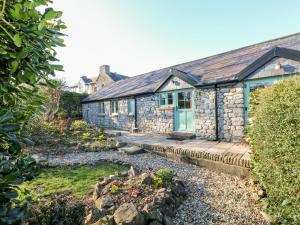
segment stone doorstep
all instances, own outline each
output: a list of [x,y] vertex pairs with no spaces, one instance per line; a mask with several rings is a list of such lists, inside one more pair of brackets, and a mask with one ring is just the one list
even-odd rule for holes
[[179,140],[183,141],[184,140],[189,140],[197,138],[195,137],[197,136],[193,133],[187,132],[172,132],[167,135],[168,137],[166,138],[174,140]]

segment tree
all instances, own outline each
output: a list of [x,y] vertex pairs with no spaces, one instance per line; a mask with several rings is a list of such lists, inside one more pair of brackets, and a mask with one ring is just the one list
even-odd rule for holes
[[57,63],[55,47],[60,46],[64,46],[60,30],[66,28],[64,22],[60,20],[62,13],[49,7],[51,0],[0,0],[0,224],[19,224],[26,218],[26,209],[30,199],[25,193],[18,189],[18,185],[26,179],[30,179],[35,164],[34,160],[29,157],[24,155],[21,150],[21,142],[31,143],[25,130],[30,118],[43,103],[43,97],[38,94],[40,85],[56,88],[57,86],[52,80],[56,70],[63,70],[62,66]]

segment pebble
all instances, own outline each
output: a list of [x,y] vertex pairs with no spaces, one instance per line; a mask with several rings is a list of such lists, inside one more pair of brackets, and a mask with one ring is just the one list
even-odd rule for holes
[[179,178],[183,180],[188,192],[187,198],[179,208],[173,222],[174,225],[224,224],[241,224],[245,225],[255,224],[259,225],[270,224],[263,218],[258,205],[253,197],[253,187],[247,179],[243,179],[222,173],[213,171],[193,165],[168,159],[151,153],[145,153],[137,155],[129,155],[114,151],[106,151],[104,152],[93,152],[73,153],[57,156],[47,156],[47,160],[50,165],[59,166],[74,164],[93,164],[98,161],[104,160],[114,162],[133,165],[140,170],[146,169],[165,168],[173,170]]

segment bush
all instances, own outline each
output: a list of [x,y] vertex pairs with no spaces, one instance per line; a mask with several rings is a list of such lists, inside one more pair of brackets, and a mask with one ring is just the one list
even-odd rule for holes
[[85,129],[89,128],[89,124],[85,121],[81,120],[77,120],[73,121],[70,127],[71,130],[75,130],[80,131],[87,130]]
[[80,200],[74,200],[70,198],[65,195],[61,194],[61,195],[51,197],[50,199],[41,199],[40,202],[35,202],[30,209],[30,218],[28,222],[29,225],[45,225],[60,224],[71,225],[80,224],[84,224],[85,214],[85,204]]
[[89,95],[85,93],[79,93],[64,91],[66,92],[62,92],[60,96],[60,105],[59,112],[63,112],[67,118],[82,118],[82,106],[81,101]]
[[173,172],[171,170],[165,169],[160,169],[155,172],[155,175],[153,179],[153,184],[158,188],[164,187],[168,187],[171,183],[174,176]]
[[251,102],[252,106],[251,108],[249,134],[252,153],[252,174],[266,192],[266,198],[262,200],[266,204],[265,212],[270,215],[275,223],[282,224],[300,224],[300,216],[299,211],[300,199],[299,195],[300,191],[300,165],[299,161],[300,157],[300,77],[294,77],[284,81],[280,82],[270,87],[259,89],[254,93],[255,98],[255,102]]

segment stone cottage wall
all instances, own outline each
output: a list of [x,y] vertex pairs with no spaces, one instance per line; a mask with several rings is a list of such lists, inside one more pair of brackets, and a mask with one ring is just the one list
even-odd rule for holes
[[159,108],[159,96],[157,95],[153,95],[149,96],[141,97],[137,98],[137,122],[139,131],[144,132],[148,132],[165,133],[172,132],[174,129],[174,112],[173,108],[168,107],[164,108]]
[[209,88],[211,89],[196,89],[195,92],[195,97],[194,101],[195,107],[195,131],[197,136],[204,139],[213,140],[215,139],[215,92],[213,88]]
[[218,100],[219,134],[219,138],[228,141],[237,141],[241,140],[244,136],[244,104],[243,87],[241,83],[235,86],[219,88],[218,91]]
[[134,129],[134,115],[129,115],[128,112],[127,103],[127,99],[121,99],[123,100],[118,100],[118,104],[119,112],[115,114],[110,114],[110,101],[105,101],[104,103],[105,113],[101,115],[98,111],[98,102],[83,104],[83,119],[89,122],[94,124],[98,127],[126,130],[132,130],[133,127]]

